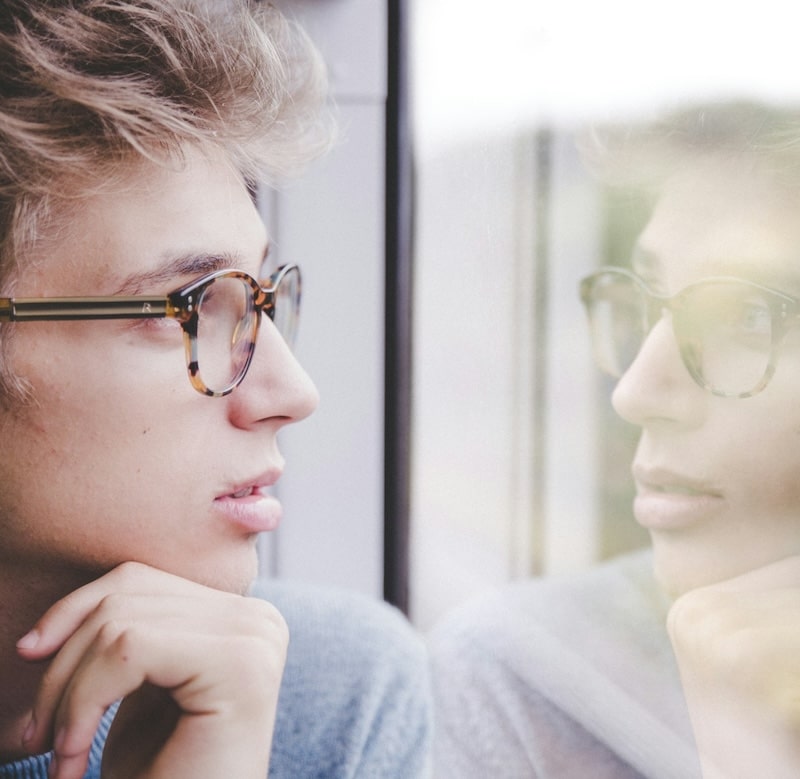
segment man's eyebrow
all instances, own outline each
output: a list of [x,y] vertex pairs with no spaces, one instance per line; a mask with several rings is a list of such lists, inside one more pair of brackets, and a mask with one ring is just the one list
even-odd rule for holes
[[[195,252],[180,255],[172,258],[155,268],[145,271],[131,274],[124,279],[113,294],[122,295],[136,295],[155,288],[174,286],[187,277],[197,277],[220,270],[238,267],[241,263],[241,257],[227,253],[215,253]],[[262,260],[266,259],[270,248],[269,243],[265,249]]]
[[218,270],[234,266],[233,258],[229,255],[200,253],[192,253],[175,257],[155,268],[146,271],[133,273],[126,277],[121,283],[114,294],[125,294],[129,295],[140,294],[144,291],[171,284],[175,284],[176,280],[191,276],[198,276]]
[[[707,263],[705,278],[722,277],[730,277],[752,282],[795,297],[800,296],[800,277],[793,270],[776,268],[770,264],[761,263],[754,259],[744,257],[732,260],[728,259]],[[631,255],[631,266],[633,271],[645,281],[652,291],[657,292],[664,269],[664,262],[656,253],[636,244]]]
[[734,277],[748,281],[797,298],[800,291],[800,280],[797,273],[789,269],[766,267],[761,263],[753,260],[734,263],[721,263],[721,272],[713,275]]

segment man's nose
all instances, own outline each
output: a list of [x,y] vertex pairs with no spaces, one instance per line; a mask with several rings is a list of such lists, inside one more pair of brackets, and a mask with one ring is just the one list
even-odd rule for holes
[[684,363],[673,331],[671,314],[665,312],[645,337],[635,358],[619,380],[612,395],[612,403],[617,413],[628,422],[643,427],[653,420],[668,420],[689,426],[699,422],[707,401],[707,392],[694,381]]
[[246,428],[265,420],[271,420],[282,425],[299,421],[310,415],[317,407],[319,400],[318,391],[310,378],[292,353],[288,345],[267,316],[263,315],[259,336],[248,373],[230,395],[232,420],[237,426]]

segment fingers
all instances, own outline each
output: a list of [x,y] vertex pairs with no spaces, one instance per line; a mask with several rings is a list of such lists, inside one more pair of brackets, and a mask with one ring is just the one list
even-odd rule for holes
[[19,654],[29,660],[44,659],[57,651],[106,597],[121,594],[133,594],[158,596],[167,593],[194,596],[206,588],[139,563],[126,562],[102,577],[74,591],[53,605],[17,643]]
[[722,639],[709,655],[699,658],[682,654],[678,658],[682,687],[704,776],[725,779],[736,777],[768,776],[772,779],[795,779],[800,763],[800,720],[797,703],[796,669],[769,664],[770,658],[760,658],[749,651],[752,646],[747,639]]
[[747,651],[738,651],[739,645],[744,650],[756,647],[753,638],[763,631],[770,632],[777,627],[794,626],[797,619],[786,619],[800,614],[800,557],[792,556],[722,582],[685,593],[674,602],[668,614],[667,627],[674,646],[679,653],[695,657],[717,654],[721,657],[729,653],[732,662],[747,655]]
[[678,666],[705,776],[724,777],[745,776],[796,777],[800,758],[800,682],[797,660],[800,650],[800,558],[790,557],[731,580],[686,593],[676,600],[669,612],[667,625]]
[[119,630],[114,626],[102,630],[67,678],[63,688],[55,684],[49,684],[37,702],[37,710],[52,714],[54,738],[53,747],[58,764],[57,779],[81,778],[86,767],[90,748],[101,717],[106,708],[115,701],[138,689],[150,675],[178,683],[186,678],[186,666],[179,674],[176,667],[182,662],[173,652],[164,652],[164,639],[141,627]]
[[690,671],[710,681],[724,682],[750,694],[764,703],[776,705],[787,689],[798,690],[797,658],[800,654],[800,588],[786,587],[778,589],[749,591],[712,587],[688,593],[677,600],[668,614],[668,630],[682,673]]
[[[195,779],[199,776],[235,776],[241,779],[266,776],[286,647],[285,642],[252,635],[243,637],[213,636],[208,641],[184,643],[179,654],[174,651],[175,636],[169,636],[170,646],[167,650],[158,635],[149,635],[155,644],[140,649],[148,658],[148,682],[169,693],[180,713],[166,738],[152,726],[152,707],[146,702],[140,707],[140,693],[149,688],[149,683],[124,700],[121,707],[122,720],[114,722],[104,752],[104,771],[115,765],[114,777],[151,777],[155,779]],[[136,768],[144,760],[148,766],[145,774]]]
[[[56,603],[35,625],[32,641],[22,641],[19,654],[32,661],[55,655],[41,683],[25,745],[31,751],[43,750],[52,742],[56,756],[53,775],[63,779],[83,776],[94,734],[107,706],[149,683],[168,692],[184,718],[195,718],[197,724],[202,718],[215,719],[217,732],[224,732],[228,720],[234,725],[227,737],[235,739],[249,718],[271,729],[288,641],[288,631],[279,613],[265,602],[213,590],[143,566],[125,565]],[[183,724],[175,731],[190,744],[192,730]],[[180,738],[165,746],[166,752],[182,749]]]

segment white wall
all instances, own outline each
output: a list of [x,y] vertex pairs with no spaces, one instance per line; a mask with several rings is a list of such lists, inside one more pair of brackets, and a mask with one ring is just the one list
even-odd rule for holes
[[264,568],[273,575],[336,584],[381,597],[383,584],[383,364],[384,307],[384,129],[386,86],[386,8],[374,0],[287,0],[277,3],[286,12],[297,16],[321,50],[329,68],[341,123],[339,146],[298,183],[265,199],[264,210],[279,262],[298,262],[304,274],[303,305],[297,355],[320,389],[322,403],[313,417],[282,432],[281,445],[288,464],[279,492],[284,508],[284,521],[277,533],[263,541]]
[[[596,481],[595,385],[584,318],[577,296],[577,283],[597,262],[598,234],[595,191],[584,175],[569,137],[557,134],[542,147],[534,131],[512,126],[505,132],[451,146],[426,146],[418,157],[413,481],[412,500],[412,619],[427,629],[445,610],[475,595],[521,577],[578,569],[598,560]],[[544,169],[538,154],[547,154]]]

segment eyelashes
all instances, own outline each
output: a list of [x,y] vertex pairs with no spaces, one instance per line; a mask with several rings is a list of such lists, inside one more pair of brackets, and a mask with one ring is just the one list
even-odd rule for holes
[[179,321],[173,318],[164,317],[162,318],[152,318],[132,320],[127,323],[127,329],[151,340],[172,341],[178,346],[182,346],[183,341],[182,338],[183,333],[181,325]]

